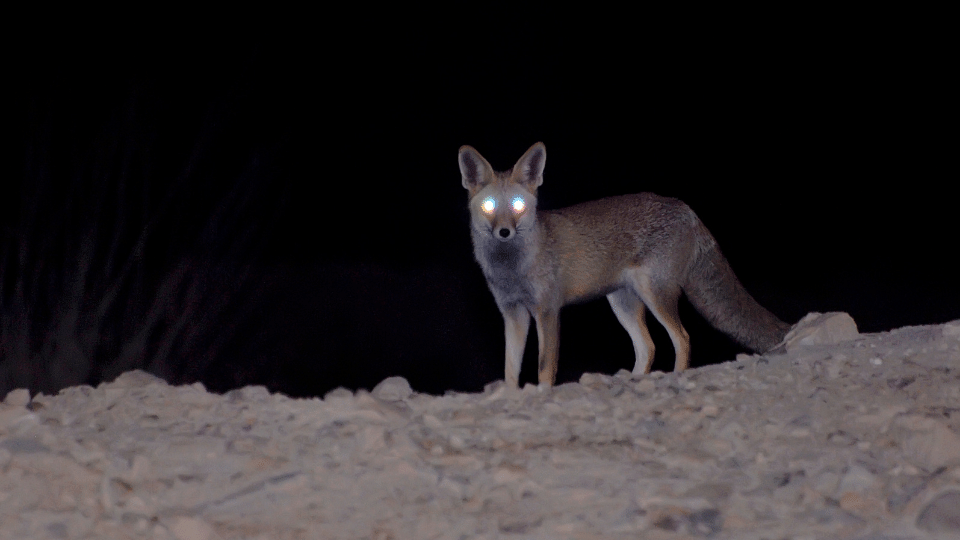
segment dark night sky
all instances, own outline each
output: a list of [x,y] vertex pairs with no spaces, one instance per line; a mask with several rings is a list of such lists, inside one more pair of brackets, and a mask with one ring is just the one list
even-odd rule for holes
[[[240,294],[240,315],[223,324],[194,313],[187,322],[211,334],[231,328],[215,359],[186,352],[147,367],[178,383],[200,380],[217,391],[241,384],[261,384],[295,395],[319,395],[336,386],[369,388],[388,375],[403,375],[421,391],[476,390],[502,376],[502,321],[472,256],[456,153],[461,144],[474,145],[496,168],[508,169],[533,142],[545,141],[548,157],[540,207],[554,208],[608,195],[649,191],[687,201],[713,233],[744,285],[771,311],[792,323],[809,311],[847,310],[865,332],[960,319],[960,289],[956,277],[956,162],[955,57],[936,13],[832,13],[710,13],[580,14],[562,22],[547,22],[545,13],[495,15],[482,24],[464,15],[444,22],[413,13],[377,14],[378,24],[341,17],[241,30],[211,21],[151,32],[132,24],[124,31],[38,28],[33,42],[18,44],[7,67],[17,98],[6,103],[15,141],[0,202],[9,241],[40,176],[73,186],[98,165],[123,172],[145,201],[167,201],[147,247],[147,271],[165,272],[193,240],[191,222],[203,223],[228,193],[246,193],[234,232],[211,232],[216,248],[197,251],[215,292],[234,279],[217,269],[254,251],[254,290]],[[559,381],[576,380],[582,372],[632,368],[631,343],[604,300],[564,310]],[[728,360],[741,350],[684,305],[682,315],[692,337],[693,365]],[[673,365],[669,341],[654,321],[659,370]],[[529,341],[522,382],[535,380],[535,341]],[[54,380],[96,383],[109,369]],[[95,196],[108,210],[122,196]],[[150,285],[132,295],[151,296]]]

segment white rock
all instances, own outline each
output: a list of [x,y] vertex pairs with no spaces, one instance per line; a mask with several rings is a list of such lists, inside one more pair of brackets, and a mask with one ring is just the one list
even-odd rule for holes
[[637,391],[645,393],[651,393],[656,389],[656,385],[653,379],[648,377],[644,377],[636,385]]
[[328,392],[324,397],[324,401],[335,400],[352,400],[354,396],[353,392],[343,387],[339,387],[335,389]]
[[925,531],[933,533],[943,533],[953,535],[954,538],[960,537],[960,491],[952,490],[940,494],[926,505],[918,516],[916,523],[917,527]]
[[11,406],[16,406],[23,407],[30,403],[30,393],[28,389],[24,388],[10,390],[4,400],[4,404]]
[[797,347],[816,345],[835,344],[856,339],[859,335],[856,324],[849,314],[841,312],[832,312],[828,313],[810,313],[798,322],[787,334],[782,345],[775,350],[784,348],[789,352]]
[[106,385],[109,386],[123,388],[139,388],[151,385],[168,385],[164,380],[151,374],[141,370],[134,370],[123,373],[112,382]]
[[382,426],[374,425],[368,425],[362,429],[358,437],[359,447],[359,451],[367,453],[373,453],[379,451],[386,447],[385,436],[385,431]]
[[424,425],[434,430],[439,430],[443,428],[443,422],[435,416],[431,414],[424,414],[423,419]]
[[876,476],[864,467],[858,465],[854,465],[849,468],[840,481],[839,490],[841,494],[848,491],[859,493],[866,491],[872,488],[877,484],[878,480]]
[[409,398],[413,392],[411,387],[406,379],[399,376],[389,377],[380,382],[371,392],[374,397],[386,401],[397,401]]
[[213,540],[216,536],[216,531],[207,523],[203,520],[191,517],[178,517],[171,520],[169,527],[170,531],[177,540]]
[[944,325],[942,331],[944,337],[953,338],[960,338],[960,321],[954,321]]
[[898,419],[898,424],[912,431],[907,433],[907,437],[902,446],[905,452],[905,458],[914,464],[932,470],[940,467],[960,465],[960,437],[940,421],[934,419],[911,416],[905,416]]

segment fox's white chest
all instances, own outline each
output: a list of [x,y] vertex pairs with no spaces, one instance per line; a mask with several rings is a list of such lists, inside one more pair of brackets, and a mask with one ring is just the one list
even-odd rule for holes
[[529,278],[530,255],[523,250],[517,242],[504,242],[493,240],[475,238],[475,256],[482,269],[490,289],[499,304],[513,304],[520,303],[528,305],[536,303],[537,290]]

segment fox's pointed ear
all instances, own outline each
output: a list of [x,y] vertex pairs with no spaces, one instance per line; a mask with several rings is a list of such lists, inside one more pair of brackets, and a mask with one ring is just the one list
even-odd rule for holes
[[543,183],[543,172],[545,165],[546,154],[545,145],[541,142],[537,142],[528,149],[525,153],[518,161],[514,168],[514,174],[520,174],[519,181],[527,185],[533,191]]
[[486,184],[493,172],[492,167],[475,149],[468,145],[463,145],[459,151],[459,165],[462,177],[462,184],[464,188],[471,191],[471,194],[481,186]]

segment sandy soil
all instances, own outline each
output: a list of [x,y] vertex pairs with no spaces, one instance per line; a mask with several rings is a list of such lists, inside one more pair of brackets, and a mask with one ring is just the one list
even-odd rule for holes
[[807,318],[775,352],[674,374],[585,374],[578,383],[511,390],[498,381],[479,394],[416,394],[400,376],[387,379],[370,392],[336,389],[321,399],[294,400],[254,386],[214,395],[198,384],[174,387],[144,372],[130,372],[107,384],[68,388],[53,396],[12,391],[0,406],[0,538],[313,539],[609,538],[864,539],[960,538],[960,321],[862,336],[844,313]]

